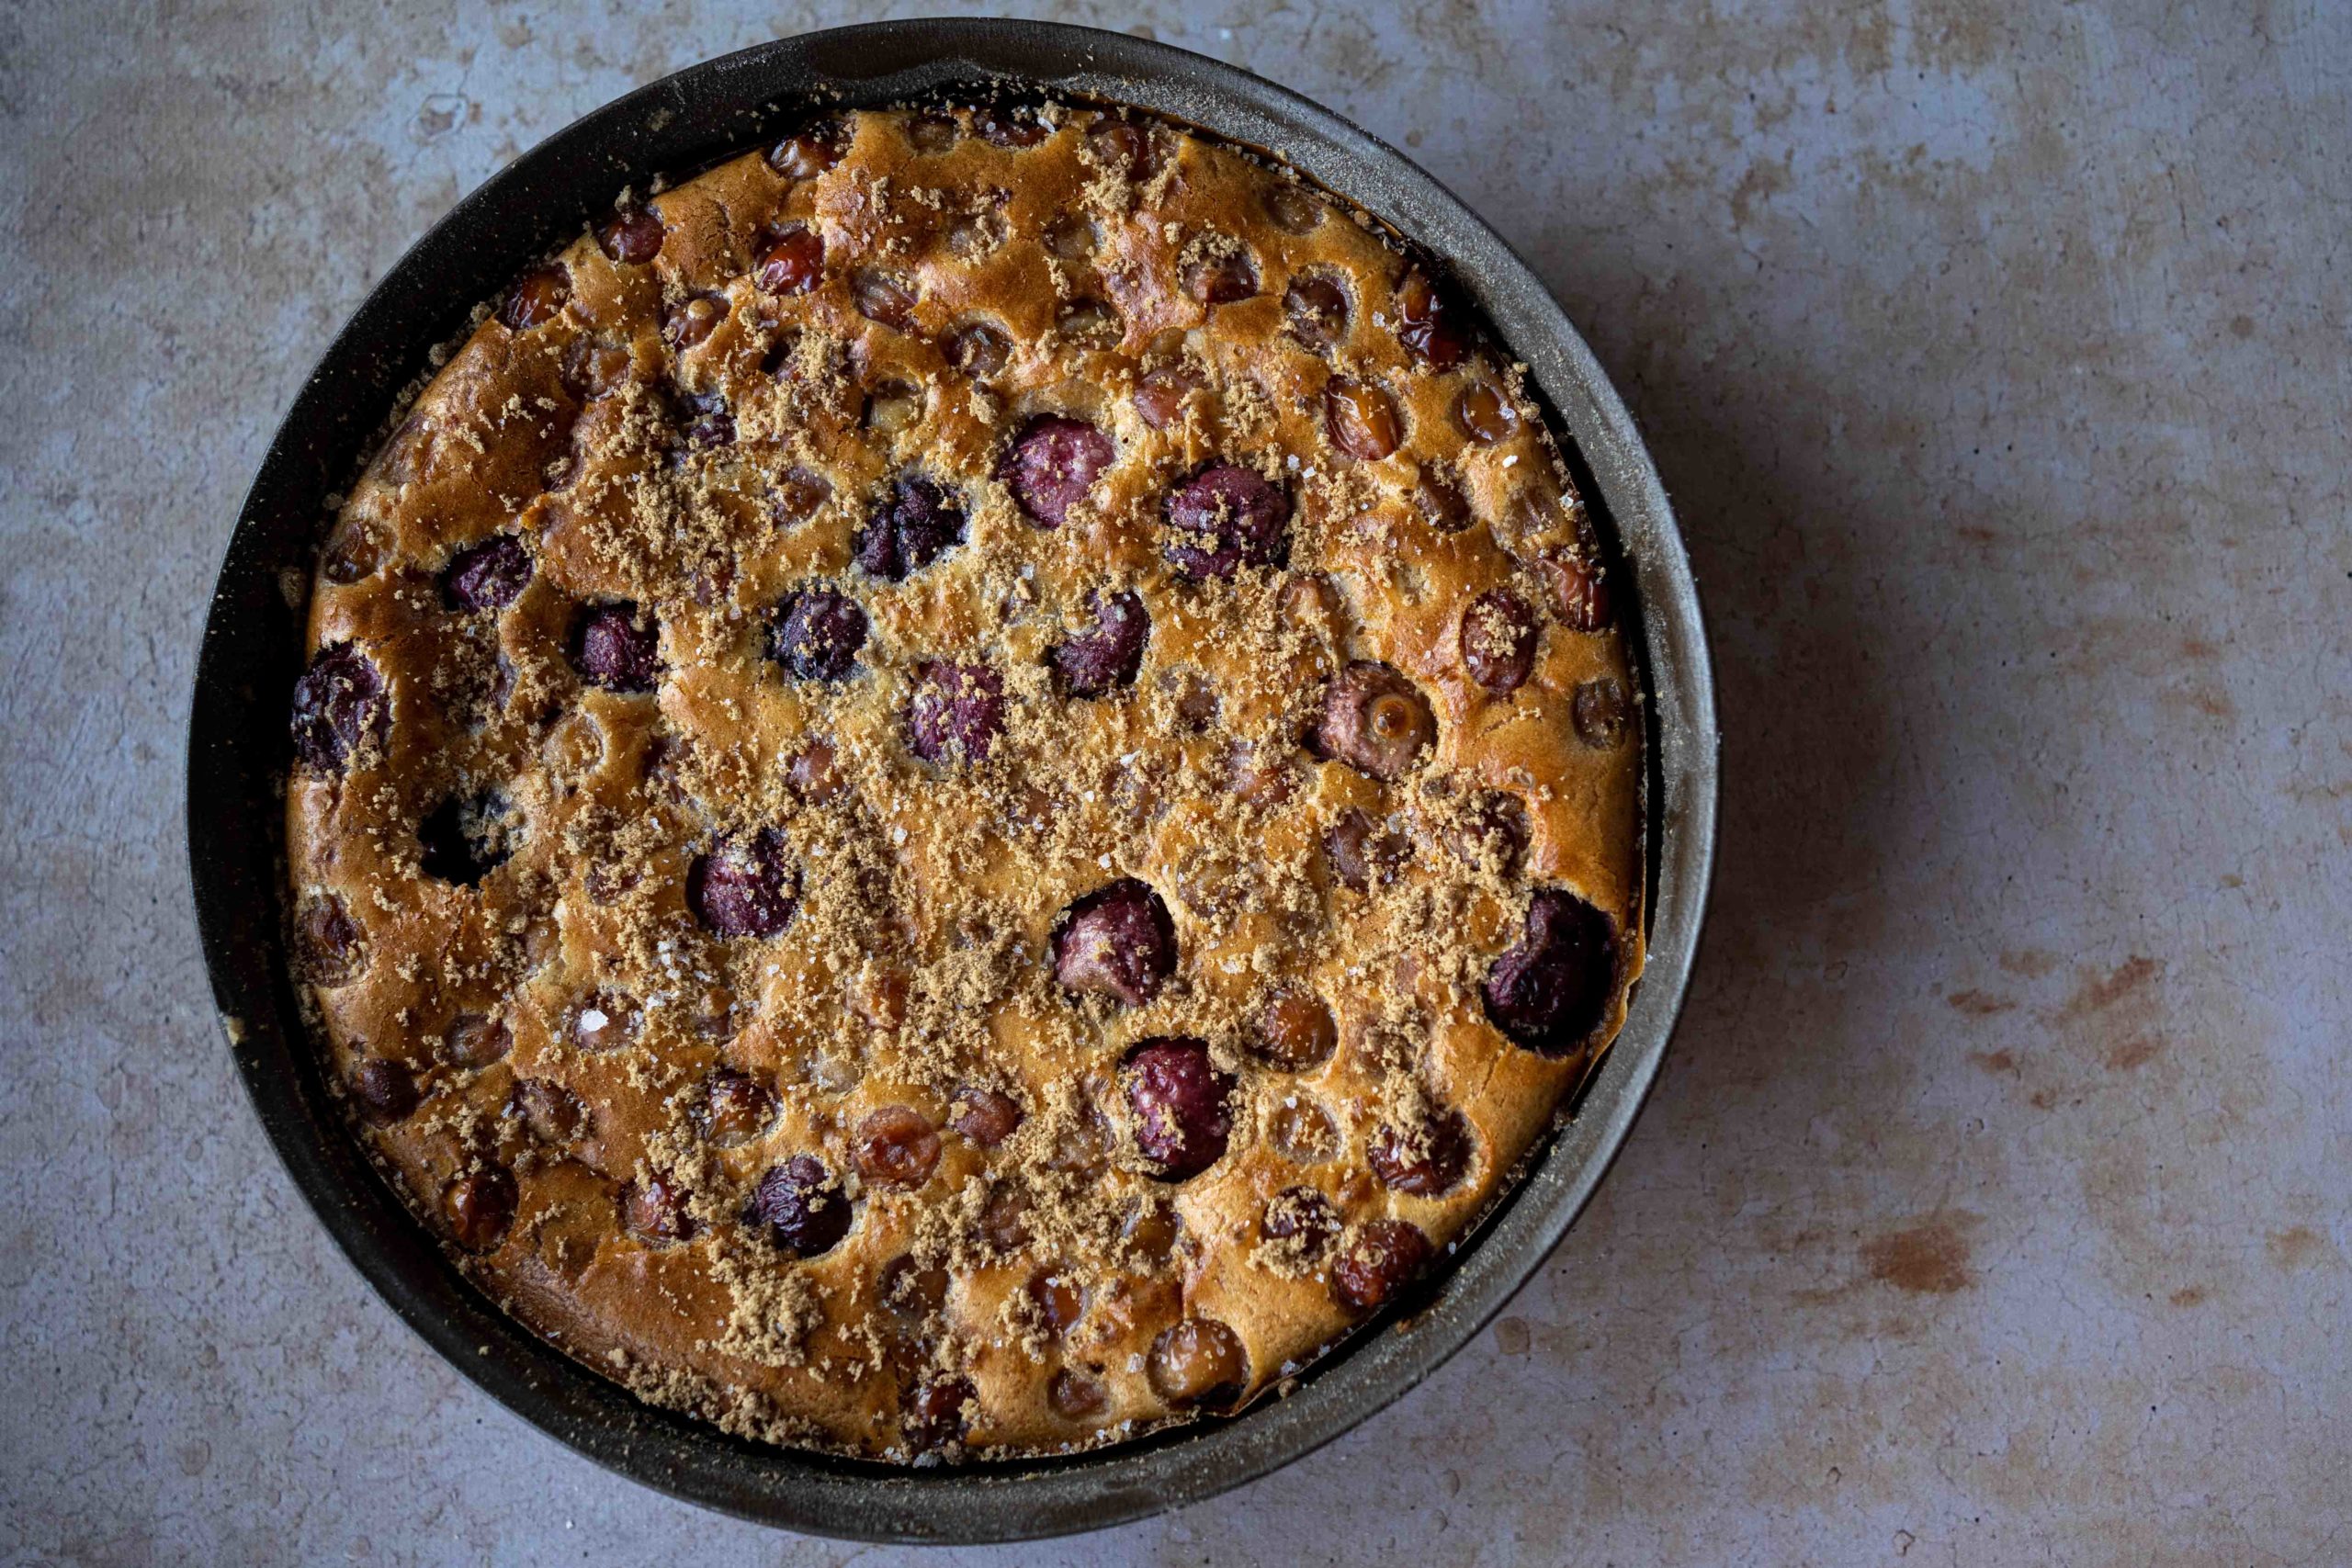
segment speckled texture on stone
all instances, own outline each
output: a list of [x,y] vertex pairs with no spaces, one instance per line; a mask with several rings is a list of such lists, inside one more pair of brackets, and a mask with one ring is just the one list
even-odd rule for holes
[[[2341,1562],[2352,1557],[2352,1360],[2343,1350],[2352,1235],[2345,930],[2352,927],[2351,400],[2352,28],[2341,8],[1910,2],[1889,6],[1176,5],[1036,12],[1149,34],[1272,75],[1405,147],[1499,226],[1556,289],[1644,421],[1681,513],[1715,631],[1726,746],[1724,846],[1711,931],[1677,1047],[1646,1115],[1587,1220],[1481,1343],[1356,1434],[1259,1484],[1173,1517],[1046,1548],[933,1555],[979,1562]],[[179,857],[179,730],[209,578],[264,441],[324,338],[424,224],[523,147],[642,80],[783,31],[938,8],[676,4],[556,7],[31,1],[0,9],[0,1562],[910,1562],[733,1524],[607,1477],[507,1416],[428,1354],[338,1259],[265,1147],[207,1008]]]

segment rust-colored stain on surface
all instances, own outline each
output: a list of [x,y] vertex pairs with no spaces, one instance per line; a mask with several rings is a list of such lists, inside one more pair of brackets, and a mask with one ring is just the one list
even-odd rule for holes
[[1977,1274],[1971,1265],[1971,1247],[1962,1232],[1977,1224],[1979,1216],[1958,1212],[1871,1238],[1862,1245],[1862,1257],[1871,1278],[1904,1291],[1926,1294],[1951,1294],[1977,1284]]
[[2066,1016],[2076,1017],[2112,1007],[2149,984],[2163,973],[2163,963],[2143,955],[2134,955],[2105,976],[2087,976],[2065,1007]]

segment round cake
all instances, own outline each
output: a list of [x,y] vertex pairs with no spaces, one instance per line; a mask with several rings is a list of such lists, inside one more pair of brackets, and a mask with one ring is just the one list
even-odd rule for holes
[[312,584],[287,799],[291,952],[334,1083],[384,1174],[481,1286],[531,1329],[647,1399],[766,1440],[907,1461],[1065,1452],[1263,1395],[1408,1290],[1506,1188],[1618,1028],[1641,963],[1641,733],[1627,649],[1589,520],[1521,371],[1443,285],[1374,223],[1272,164],[1143,117],[1046,104],[843,113],[617,209],[477,316],[342,503]]

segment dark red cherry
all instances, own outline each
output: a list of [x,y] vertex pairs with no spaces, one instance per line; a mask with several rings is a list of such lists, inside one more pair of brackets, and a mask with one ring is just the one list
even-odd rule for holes
[[927,478],[909,474],[895,480],[889,491],[873,511],[854,544],[856,563],[870,575],[895,582],[928,565],[964,537],[965,516],[954,498]]
[[1135,682],[1151,627],[1151,619],[1139,596],[1129,590],[1104,596],[1097,593],[1089,603],[1095,620],[1088,630],[1053,648],[1048,660],[1069,696],[1097,699]]
[[1350,313],[1348,297],[1341,286],[1329,277],[1307,273],[1293,279],[1285,292],[1283,305],[1291,331],[1300,343],[1315,353],[1328,355],[1346,336]]
[[761,251],[753,269],[753,283],[764,292],[778,295],[797,295],[810,291],[821,282],[825,252],[821,236],[805,224],[794,223],[778,231]]
[[1214,1069],[1205,1043],[1189,1037],[1142,1042],[1127,1054],[1121,1077],[1126,1102],[1135,1119],[1136,1143],[1143,1155],[1159,1168],[1158,1174],[1163,1180],[1183,1180],[1206,1169],[1225,1155],[1231,1129],[1227,1103],[1235,1080]]
[[625,1226],[640,1239],[657,1244],[666,1244],[691,1238],[696,1227],[688,1208],[688,1193],[673,1177],[651,1173],[643,1179],[631,1182],[622,1192],[621,1210]]
[[1056,979],[1066,990],[1083,995],[1102,995],[1132,1008],[1148,1005],[1175,969],[1179,953],[1172,920],[1162,899],[1148,884],[1124,877],[1070,903],[1057,921],[1050,944]]
[[781,1249],[801,1257],[820,1255],[839,1244],[848,1232],[853,1219],[853,1204],[840,1184],[816,1157],[803,1154],[768,1170],[760,1180],[746,1209],[743,1220]]
[[625,600],[585,607],[573,623],[569,653],[575,670],[591,684],[621,693],[650,692],[657,686],[662,669],[659,658],[659,622],[654,614]]
[[1246,299],[1259,292],[1259,277],[1254,263],[1246,252],[1235,251],[1201,258],[1187,267],[1183,280],[1187,294],[1207,307]]
[[1533,613],[1520,596],[1506,588],[1496,588],[1479,595],[1464,610],[1459,629],[1459,650],[1464,671],[1480,686],[1497,696],[1509,695],[1531,677],[1539,638]]
[[1428,701],[1408,678],[1386,665],[1359,660],[1349,665],[1329,684],[1318,722],[1310,739],[1317,755],[1343,762],[1383,782],[1393,782],[1415,767],[1436,739],[1436,721]]
[[1295,1186],[1280,1191],[1267,1202],[1261,1220],[1261,1232],[1270,1239],[1294,1244],[1292,1249],[1306,1262],[1317,1261],[1329,1247],[1340,1230],[1339,1213],[1328,1197],[1311,1187]]
[[916,1385],[908,1394],[902,1426],[909,1442],[919,1450],[933,1450],[962,1442],[967,1432],[969,1415],[978,1399],[977,1389],[967,1377],[934,1376]]
[[661,216],[649,209],[637,207],[617,210],[597,231],[598,243],[605,255],[616,264],[635,265],[651,262],[660,253],[666,233]]
[[349,1091],[367,1120],[378,1125],[388,1125],[406,1119],[415,1111],[422,1098],[413,1071],[404,1063],[396,1059],[378,1057],[362,1062],[349,1078]]
[[958,1134],[982,1149],[999,1146],[1018,1129],[1023,1119],[1021,1105],[1009,1095],[995,1089],[977,1086],[966,1088],[957,1094],[951,1123]]
[[1147,1360],[1147,1375],[1153,1389],[1170,1404],[1179,1406],[1222,1404],[1239,1394],[1249,1379],[1249,1357],[1235,1331],[1213,1318],[1188,1318],[1162,1331],[1154,1341]]
[[704,293],[690,297],[671,306],[665,310],[662,326],[662,336],[673,347],[681,351],[694,347],[707,339],[729,312],[729,302],[724,296],[714,293]]
[[454,886],[473,886],[510,857],[515,835],[511,807],[503,796],[493,791],[447,798],[423,818],[418,827],[421,868],[426,875]]
[[689,869],[686,884],[688,903],[705,926],[722,937],[771,938],[784,931],[797,908],[798,876],[786,860],[788,845],[780,830],[764,827],[748,838],[719,839],[711,851],[696,858]]
[[1629,719],[1628,701],[1622,684],[1611,677],[1602,677],[1580,683],[1571,703],[1572,721],[1580,739],[1596,750],[1607,750],[1617,744],[1624,731]]
[[550,321],[562,310],[570,296],[568,273],[559,265],[549,265],[526,273],[516,282],[498,311],[500,321],[512,331],[521,333]]
[[492,1167],[460,1177],[443,1191],[442,1213],[454,1238],[466,1249],[478,1252],[492,1249],[503,1238],[514,1217],[520,1196],[513,1176],[502,1168]]
[[1456,1187],[1468,1168],[1474,1146],[1466,1121],[1457,1110],[1432,1113],[1425,1122],[1405,1130],[1385,1122],[1376,1128],[1368,1149],[1368,1160],[1375,1176],[1393,1190],[1414,1196],[1435,1197]]
[[1611,998],[1617,965],[1611,922],[1600,909],[1563,889],[1544,888],[1532,897],[1521,941],[1495,961],[1484,987],[1485,1011],[1499,1031],[1517,1043],[1544,1055],[1563,1056],[1579,1049],[1601,1021]]
[[929,1179],[939,1162],[943,1144],[934,1126],[918,1111],[903,1104],[876,1109],[860,1121],[851,1144],[853,1157],[860,1174],[872,1183],[909,1188],[920,1187]]
[[338,771],[361,751],[380,750],[390,739],[390,705],[384,681],[373,661],[352,643],[341,642],[321,649],[294,686],[291,731],[296,756],[305,766],[322,771]]
[[535,570],[531,558],[519,537],[502,534],[454,554],[443,574],[442,590],[445,602],[453,609],[467,612],[500,609],[512,603],[530,581]]
[[1048,527],[1060,525],[1071,506],[1086,498],[1095,481],[1114,458],[1115,447],[1109,437],[1091,423],[1058,415],[1045,414],[1029,421],[999,464],[999,477],[1008,485],[1019,508],[1033,521]]
[[922,761],[936,763],[984,761],[994,739],[1003,729],[1005,705],[1001,674],[985,664],[936,660],[922,665],[905,716],[910,749]]
[[1385,1219],[1369,1223],[1348,1247],[1331,1271],[1330,1290],[1335,1300],[1351,1310],[1361,1313],[1376,1309],[1421,1271],[1432,1251],[1428,1238],[1418,1227],[1401,1220]]
[[830,586],[815,584],[795,591],[784,603],[771,633],[771,656],[797,681],[841,682],[854,671],[868,632],[868,617],[857,602]]
[[1459,364],[1467,354],[1468,340],[1458,311],[1449,298],[1419,271],[1408,273],[1396,292],[1396,317],[1399,342],[1425,364],[1441,370]]
[[321,894],[305,899],[299,908],[295,923],[293,965],[300,978],[320,987],[334,987],[356,978],[365,965],[364,931],[350,916],[339,897],[333,894]]
[[788,181],[797,182],[815,177],[836,165],[848,141],[848,128],[837,120],[822,120],[778,141],[766,152],[766,161],[775,172]]
[[1165,547],[1168,558],[1184,575],[1196,579],[1230,577],[1245,563],[1254,566],[1278,566],[1286,554],[1291,502],[1282,490],[1249,468],[1221,462],[1204,469],[1170,492],[1165,504],[1167,523],[1179,536]]

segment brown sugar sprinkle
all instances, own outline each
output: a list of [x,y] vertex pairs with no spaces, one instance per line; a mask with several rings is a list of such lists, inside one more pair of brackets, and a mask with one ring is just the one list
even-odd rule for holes
[[1012,103],[829,116],[650,198],[628,193],[567,249],[520,276],[416,397],[326,533],[288,723],[287,950],[356,1135],[460,1263],[528,1324],[643,1397],[762,1440],[923,1464],[1068,1450],[1249,1403],[1440,1267],[1608,1043],[1639,971],[1641,703],[1603,554],[1535,403],[1440,271],[1290,175],[1144,116]]

